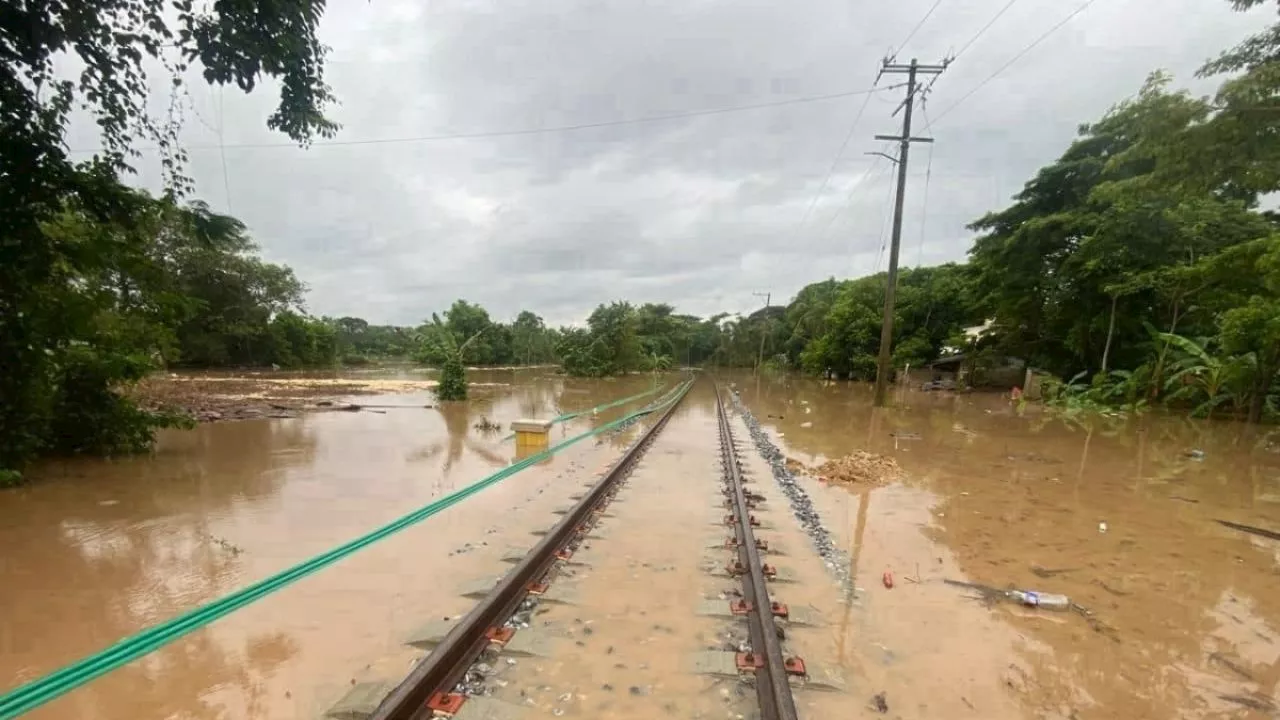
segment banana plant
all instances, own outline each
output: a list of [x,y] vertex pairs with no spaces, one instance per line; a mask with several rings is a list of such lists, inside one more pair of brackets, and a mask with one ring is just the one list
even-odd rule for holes
[[1207,351],[1207,343],[1200,343],[1185,337],[1169,333],[1160,333],[1161,339],[1181,355],[1172,365],[1173,372],[1165,382],[1166,401],[1180,400],[1197,403],[1190,414],[1210,418],[1214,410],[1223,403],[1231,400],[1233,396],[1227,385],[1239,372],[1240,359],[1231,357],[1222,358]]

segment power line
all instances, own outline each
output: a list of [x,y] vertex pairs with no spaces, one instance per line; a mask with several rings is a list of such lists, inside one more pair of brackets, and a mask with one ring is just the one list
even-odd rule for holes
[[881,216],[881,228],[878,237],[880,241],[876,262],[873,271],[873,275],[878,274],[880,265],[886,248],[889,226],[889,221],[893,213],[892,208],[894,201],[894,183],[888,183],[886,197]]
[[223,87],[219,85],[217,102],[218,116],[218,122],[217,133],[221,164],[222,176],[228,214],[233,214],[231,195],[224,137],[224,100]]
[[[1019,0],[1010,0],[955,53],[951,56],[950,60],[955,61],[965,52],[1011,8]],[[927,96],[932,90],[934,85],[941,76],[939,74],[932,79],[922,92],[922,97]],[[931,124],[926,117],[926,131],[931,130]]]
[[[638,118],[533,128],[462,133],[353,140],[314,141],[311,146],[320,147],[394,144],[534,135],[640,124],[747,111],[767,108],[810,103],[876,93],[894,89],[890,87],[880,88],[872,88],[719,108],[649,116]],[[228,149],[258,149],[299,147],[295,142],[271,142],[267,143],[238,143],[222,145]],[[186,149],[218,149],[218,145],[189,145]],[[76,153],[98,152],[101,148],[69,150]]]
[[[928,203],[933,151],[933,143],[928,145],[928,154],[924,186],[922,198],[922,205],[920,239],[917,252],[917,260],[915,266],[918,270],[921,265],[922,257],[926,234]],[[928,115],[925,101],[922,97],[921,110],[925,120],[927,129],[931,124]]]
[[1015,4],[1019,0],[1009,0],[990,20],[953,55],[953,60],[957,58],[966,51]]
[[944,0],[936,0],[929,9],[913,28],[905,39],[900,43],[895,52],[900,52],[921,28],[941,3]]
[[[796,233],[805,226],[817,203],[828,186],[831,179],[842,158],[847,147],[873,95],[869,93],[864,101],[840,146],[818,190],[813,197],[796,229]],[[902,50],[926,22],[943,0],[936,0],[933,4],[912,29],[907,36],[898,46],[898,50]],[[884,89],[894,89],[904,84],[897,84]],[[878,73],[876,83],[882,73]]]
[[1088,0],[1028,45],[1021,50],[1003,65],[954,103],[949,106],[934,118],[935,122],[939,121],[953,110],[1010,67],[1055,32],[1092,5],[1097,0]]
[[[838,208],[829,218],[820,237],[825,238],[836,221],[846,208],[852,205],[853,197],[856,192],[867,183],[869,177],[874,170],[878,167],[880,162],[883,158],[878,155],[871,163],[861,177],[851,185],[845,200],[845,204]],[[882,173],[876,175],[871,184],[878,180]],[[882,147],[887,149],[888,145],[886,142]]]
[[805,225],[818,201],[825,191],[855,131],[857,126],[869,103],[872,94],[868,94],[864,100],[855,117],[818,190],[813,197],[793,234],[797,234]]

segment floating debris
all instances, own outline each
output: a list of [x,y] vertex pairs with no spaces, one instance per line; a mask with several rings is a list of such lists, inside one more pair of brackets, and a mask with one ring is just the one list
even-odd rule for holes
[[1034,564],[1031,568],[1032,573],[1043,579],[1047,579],[1055,577],[1059,575],[1075,571],[1078,568],[1047,568]]
[[1241,524],[1219,519],[1215,521],[1226,527],[1248,533],[1275,540],[1280,540],[1280,533],[1273,531],[1248,525]]
[[1236,674],[1242,678],[1251,682],[1255,680],[1251,673],[1239,664],[1229,659],[1219,652],[1213,652],[1208,655],[1208,660],[1219,664]]
[[1123,597],[1131,595],[1130,592],[1111,587],[1104,581],[1100,579],[1093,581],[1105,591],[1117,597]]
[[1254,693],[1249,695],[1218,695],[1219,699],[1241,705],[1251,709],[1266,712],[1271,712],[1275,710],[1276,706],[1273,700],[1266,696]]
[[244,553],[244,549],[227,540],[211,534],[207,534],[205,539],[229,552],[234,556]]
[[943,579],[945,584],[976,591],[979,595],[978,599],[982,600],[985,604],[993,604],[998,601],[1006,599],[1008,595],[1008,591],[980,584],[948,579]]

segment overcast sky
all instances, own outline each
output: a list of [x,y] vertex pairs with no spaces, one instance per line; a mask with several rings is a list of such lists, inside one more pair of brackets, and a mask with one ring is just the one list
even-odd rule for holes
[[[441,140],[410,140],[430,136],[503,132],[633,120],[871,89],[881,59],[893,48],[900,61],[934,62],[964,46],[1009,0],[943,0],[905,46],[898,48],[936,0],[887,3],[844,0],[615,0],[340,0],[330,3],[320,34],[332,48],[327,77],[341,103],[331,115],[344,126],[334,144],[298,149],[264,126],[277,98],[269,85],[250,95],[212,89],[192,77],[186,131],[198,197],[245,220],[269,260],[288,263],[309,286],[308,309],[316,315],[357,315],[376,323],[415,324],[459,297],[483,304],[497,320],[531,308],[553,324],[580,322],[597,303],[615,300],[669,302],[685,313],[748,312],[770,291],[777,305],[811,282],[884,270],[891,182],[890,163],[863,153],[887,148],[872,135],[898,133],[901,116],[891,117],[904,89],[739,111],[556,132]],[[959,105],[953,106],[1027,45],[1083,4],[1083,0],[1017,0],[936,82],[914,132],[923,135],[923,118],[942,117],[930,132],[937,144],[912,148],[902,247],[903,266],[963,259],[972,239],[964,225],[1005,202],[1036,169],[1061,154],[1079,126],[1135,92],[1152,69],[1164,68],[1201,94],[1215,86],[1191,77],[1199,63],[1270,21],[1270,9],[1234,14],[1225,0],[1098,0]],[[159,162],[147,153],[138,183],[155,187]],[[819,194],[841,144],[865,105],[842,159]],[[72,147],[92,147],[95,141],[81,129],[72,135]],[[881,89],[903,80],[887,75]]]

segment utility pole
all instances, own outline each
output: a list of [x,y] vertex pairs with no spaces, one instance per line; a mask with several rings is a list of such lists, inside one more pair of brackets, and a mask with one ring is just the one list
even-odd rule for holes
[[765,297],[765,302],[764,307],[765,313],[762,317],[761,339],[758,354],[756,369],[757,373],[761,370],[762,366],[763,351],[766,337],[765,324],[768,320],[767,311],[769,309],[771,300],[771,292],[762,293],[756,292],[752,294],[757,297]]
[[895,64],[891,58],[885,60],[881,69],[881,74],[908,74],[906,97],[899,109],[904,109],[902,136],[875,135],[876,139],[897,141],[901,144],[896,162],[898,167],[897,188],[894,209],[890,253],[874,400],[875,406],[882,407],[886,404],[887,388],[892,369],[891,361],[895,297],[909,150],[911,142],[932,142],[931,138],[911,137],[912,114],[917,85],[917,77],[922,74],[937,75],[945,70],[951,60],[946,60],[940,65],[920,65],[914,57],[909,65]]

